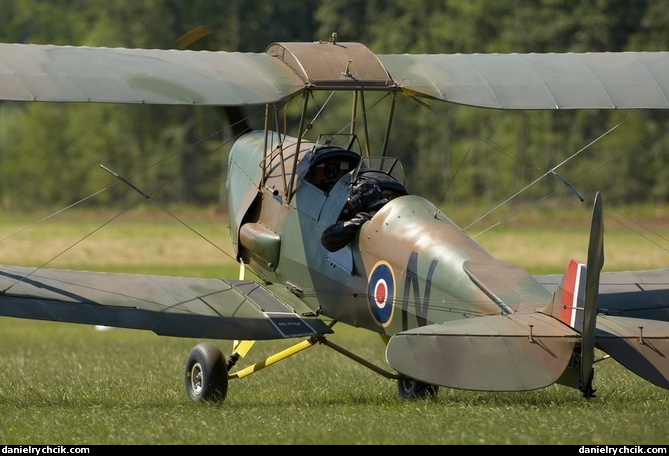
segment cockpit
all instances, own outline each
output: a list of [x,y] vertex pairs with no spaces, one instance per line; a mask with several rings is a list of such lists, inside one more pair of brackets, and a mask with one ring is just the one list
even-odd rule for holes
[[322,190],[327,194],[337,182],[345,175],[355,169],[360,161],[361,156],[355,152],[337,147],[323,147],[314,151],[314,159],[310,162],[308,170],[303,179]]
[[[391,200],[396,197],[409,194],[404,185],[405,179],[403,167],[397,158],[389,157],[364,157],[350,149],[356,140],[355,135],[331,135],[320,139],[313,148],[311,159],[307,161],[308,167],[304,174],[303,180],[322,190],[327,196],[338,181],[347,174],[351,174],[351,182],[361,175],[375,179],[378,183],[386,199]],[[335,136],[341,142],[340,136],[345,137],[348,142],[344,146],[333,145]]]

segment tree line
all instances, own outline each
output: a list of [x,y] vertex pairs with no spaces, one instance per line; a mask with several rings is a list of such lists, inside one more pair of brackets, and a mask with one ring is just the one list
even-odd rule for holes
[[[4,0],[0,5],[0,41],[6,42],[117,47],[175,48],[177,38],[198,26],[206,25],[212,33],[192,44],[192,48],[261,53],[271,42],[326,40],[335,31],[341,41],[359,41],[378,54],[409,53],[494,53],[620,51],[657,51],[669,48],[669,11],[662,3],[649,0],[472,0],[468,2],[404,0],[281,1],[231,0],[225,2],[162,0],[105,0]],[[608,205],[642,202],[665,203],[669,192],[668,117],[664,111],[503,111],[478,109],[444,103],[431,103],[429,109],[409,100],[400,100],[388,154],[399,157],[405,168],[409,190],[443,203],[498,203],[516,191],[520,201],[533,201],[553,193],[569,199],[564,180],[580,192],[606,191]],[[138,196],[97,165],[101,163],[164,201],[194,205],[225,205],[224,186],[230,135],[224,121],[214,108],[111,105],[24,104],[0,102],[0,205],[3,209],[38,208],[70,204],[107,186],[112,187],[93,198],[91,204],[128,206]]]

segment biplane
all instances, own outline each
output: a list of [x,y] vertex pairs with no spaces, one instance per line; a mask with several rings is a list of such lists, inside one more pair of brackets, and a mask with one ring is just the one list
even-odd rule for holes
[[[148,330],[160,335],[201,339],[187,357],[184,372],[186,392],[190,400],[224,401],[230,380],[242,378],[315,345],[324,345],[398,383],[399,396],[410,399],[433,396],[440,387],[486,391],[526,391],[559,384],[577,389],[587,398],[594,397],[594,365],[609,356],[652,384],[669,389],[669,269],[603,273],[603,196],[595,196],[586,262],[570,261],[563,275],[533,275],[519,266],[496,259],[428,200],[409,191],[400,160],[394,157],[390,133],[398,97],[408,97],[423,103],[440,101],[496,110],[669,109],[669,52],[530,54],[376,54],[361,43],[338,41],[335,33],[329,40],[312,42],[275,42],[259,53],[132,49],[0,43],[0,99],[27,102],[205,105],[228,110],[236,137],[228,158],[227,205],[232,246],[241,271],[238,278],[205,279],[36,268],[0,265],[0,312],[1,316]],[[373,364],[328,339],[340,323],[379,334],[388,366]],[[349,121],[343,128],[314,121],[329,96],[343,96],[351,103]],[[297,343],[257,364],[237,366],[257,340],[292,339]],[[367,115],[374,95],[388,104],[382,142],[371,144]],[[338,248],[326,248],[321,235],[338,222],[349,227],[360,212],[367,215],[348,231],[350,235]],[[264,127],[253,129],[237,113],[244,107],[261,107]],[[370,201],[353,197],[351,192],[361,181],[370,185]],[[211,340],[233,341],[228,357]],[[299,106],[292,122],[287,121],[288,106]],[[248,270],[258,278],[246,279]]]

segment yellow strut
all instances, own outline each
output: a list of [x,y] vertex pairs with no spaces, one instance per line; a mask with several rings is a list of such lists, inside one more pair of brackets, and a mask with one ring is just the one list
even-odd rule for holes
[[[255,343],[252,339],[251,341],[246,340],[246,341],[235,340],[233,343],[233,356],[244,357]],[[238,262],[240,263],[239,277],[240,281],[245,279],[245,265],[242,259]]]
[[312,346],[317,342],[317,338],[310,338],[294,345],[275,354],[262,361],[242,369],[237,372],[228,375],[228,379],[242,378],[260,370]]

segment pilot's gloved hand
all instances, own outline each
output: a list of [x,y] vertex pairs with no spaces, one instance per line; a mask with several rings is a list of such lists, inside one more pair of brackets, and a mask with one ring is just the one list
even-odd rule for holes
[[330,226],[323,231],[321,238],[322,245],[330,252],[334,252],[342,248],[348,244],[362,225],[367,221],[371,219],[371,215],[369,213],[361,212],[349,220],[344,221],[340,221]]
[[355,223],[358,224],[358,228],[364,223],[372,218],[372,214],[371,214],[367,212],[359,212],[348,222],[356,220],[355,221]]

